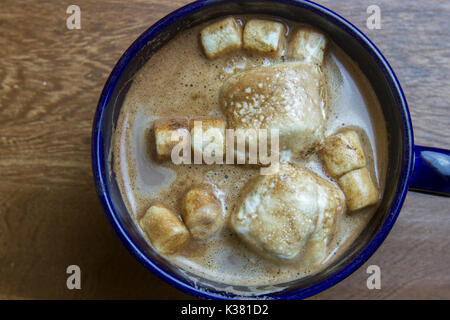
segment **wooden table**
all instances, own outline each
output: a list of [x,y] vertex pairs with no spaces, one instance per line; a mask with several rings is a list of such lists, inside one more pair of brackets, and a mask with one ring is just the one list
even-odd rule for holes
[[[91,171],[90,140],[92,120],[100,93],[110,71],[125,49],[147,28],[165,15],[189,1],[179,0],[117,1],[28,1],[3,0],[0,12],[0,182],[0,299],[42,299],[115,298],[176,299],[189,297],[158,279],[131,256],[120,242],[106,219],[96,194]],[[347,18],[370,37],[390,61],[402,84],[409,102],[415,130],[416,143],[450,149],[450,3],[444,1],[330,0],[321,3]],[[383,299],[450,298],[450,228],[450,199],[410,192],[398,221],[386,241],[371,259],[355,273],[334,287],[314,297],[318,299]],[[382,290],[368,290],[366,286],[366,267],[372,264],[380,266],[382,274]],[[81,290],[67,290],[66,285],[66,267],[73,264],[80,265],[82,273]],[[81,30],[68,30],[66,26],[66,9],[72,3],[81,7]],[[382,30],[367,30],[367,7],[375,3],[381,8]]]

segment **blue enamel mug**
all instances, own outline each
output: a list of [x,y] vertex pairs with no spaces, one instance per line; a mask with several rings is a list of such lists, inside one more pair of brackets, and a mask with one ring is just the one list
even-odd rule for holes
[[[309,1],[291,0],[266,1],[262,0],[234,0],[228,1],[202,0],[187,5],[171,13],[146,30],[126,51],[115,66],[106,83],[99,101],[93,125],[92,138],[92,150],[93,172],[97,191],[107,217],[116,232],[128,250],[146,267],[166,282],[191,295],[209,299],[263,298],[268,299],[302,299],[318,293],[334,285],[348,276],[369,259],[389,233],[398,216],[408,190],[434,193],[446,196],[450,196],[450,151],[414,145],[412,127],[406,100],[400,85],[391,67],[373,43],[353,25],[332,11]],[[116,181],[111,162],[111,141],[123,101],[134,76],[153,54],[180,31],[219,17],[234,14],[267,14],[295,21],[301,21],[321,29],[357,63],[370,82],[379,100],[386,123],[388,134],[389,163],[386,176],[386,186],[379,208],[366,228],[342,256],[325,269],[315,274],[284,284],[282,290],[260,294],[253,294],[253,288],[241,286],[233,289],[244,294],[231,293],[226,289],[229,285],[197,276],[169,263],[152,249],[141,235],[126,208]]]

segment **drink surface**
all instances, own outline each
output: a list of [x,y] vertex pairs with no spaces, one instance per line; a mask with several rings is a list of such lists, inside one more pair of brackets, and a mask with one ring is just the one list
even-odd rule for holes
[[[284,62],[284,57],[272,58],[241,50],[212,60],[207,59],[202,52],[198,34],[204,25],[182,32],[169,42],[153,56],[136,75],[124,101],[118,121],[113,141],[113,166],[120,189],[130,214],[138,221],[152,204],[162,203],[177,213],[181,213],[181,198],[190,187],[207,183],[213,186],[223,205],[224,216],[227,220],[238,200],[243,187],[248,180],[260,174],[259,167],[248,165],[175,165],[169,161],[163,162],[156,161],[153,134],[153,124],[156,119],[164,117],[213,117],[225,118],[219,103],[219,93],[225,79],[236,73],[265,65]],[[192,241],[176,254],[164,256],[167,260],[200,276],[229,284],[250,285],[270,285],[294,280],[317,272],[342,254],[368,224],[377,208],[372,206],[354,214],[341,214],[335,235],[329,246],[328,258],[320,264],[309,265],[307,256],[297,263],[285,264],[266,260],[247,248],[227,224],[217,235],[207,241]],[[387,162],[387,135],[382,112],[375,94],[368,81],[358,67],[337,45],[329,41],[323,68],[327,80],[329,113],[326,128],[326,137],[345,127],[353,127],[360,135],[372,178],[378,184],[381,195],[383,193]],[[308,168],[332,182],[336,182],[327,176],[317,155],[299,156],[293,154],[291,161]],[[288,39],[292,30],[298,27],[298,23],[265,16],[261,18],[280,21],[285,25]],[[251,16],[238,16],[244,22]]]

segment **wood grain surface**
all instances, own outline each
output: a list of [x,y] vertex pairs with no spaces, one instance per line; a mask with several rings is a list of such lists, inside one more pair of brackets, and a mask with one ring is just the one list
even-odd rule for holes
[[[91,126],[99,95],[110,71],[123,52],[145,29],[170,12],[188,2],[180,0],[116,1],[28,1],[1,0],[0,20],[0,299],[178,299],[190,297],[163,282],[137,262],[119,241],[105,217],[95,191],[91,170],[90,142]],[[320,3],[344,16],[369,36],[382,51],[396,71],[408,99],[413,120],[416,143],[450,149],[450,1],[328,0]],[[450,215],[450,199],[410,192],[397,222],[384,244],[365,265],[348,278],[312,299],[450,299]],[[73,264],[80,265],[82,272],[82,290],[67,290],[66,285],[66,267]],[[72,3],[81,7],[81,30],[67,30],[66,25],[66,9]],[[368,290],[366,267],[372,264],[380,266],[382,274],[382,290]],[[375,3],[381,8],[382,30],[367,30],[367,7]]]

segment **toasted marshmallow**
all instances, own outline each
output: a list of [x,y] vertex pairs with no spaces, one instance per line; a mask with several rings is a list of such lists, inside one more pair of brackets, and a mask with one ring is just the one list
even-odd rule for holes
[[308,28],[300,28],[294,35],[290,43],[290,48],[292,57],[299,59],[305,60],[307,62],[312,62],[322,64],[327,43],[326,37],[321,33],[315,30]]
[[251,248],[263,256],[272,259],[280,261],[292,261],[302,256],[307,248],[307,243],[316,232],[320,233],[314,238],[316,242],[323,241],[326,246],[334,231],[334,215],[342,211],[342,199],[335,187],[306,168],[299,167],[293,164],[281,163],[278,173],[273,175],[259,176],[245,187],[245,191],[239,203],[233,212],[230,221],[232,227],[243,241]]
[[348,172],[340,178],[339,178],[338,182],[346,197],[347,205],[349,211],[354,211],[377,203],[379,199],[379,193],[377,188],[373,182],[371,178],[370,174],[367,168],[363,168]]
[[173,212],[161,204],[157,204],[150,207],[144,216],[139,222],[140,226],[147,235],[153,247],[159,252],[165,254],[173,254],[184,246],[189,241],[189,232],[183,223]]
[[223,225],[224,221],[222,210],[222,207],[219,201],[212,191],[204,187],[198,187],[190,190],[186,193],[182,200],[183,212],[183,218],[193,238],[198,239],[205,239],[210,237],[220,230]]
[[320,156],[327,171],[332,177],[339,177],[350,171],[361,168],[366,166],[366,159],[363,151],[358,133],[353,130],[347,130],[333,135],[326,138],[323,148],[320,152]]
[[174,146],[180,143],[186,144],[190,143],[188,124],[187,119],[157,119],[154,124],[154,130],[156,149],[157,158],[160,160],[166,159],[170,159],[172,150]]
[[232,51],[241,47],[242,43],[242,28],[234,18],[230,17],[214,23],[204,28],[200,34],[202,46],[205,54],[209,59],[213,59],[225,53]]
[[243,37],[243,47],[247,49],[255,51],[259,53],[279,53],[284,38],[285,28],[281,23],[273,21],[256,19],[252,19],[246,23],[244,30]]
[[228,128],[235,129],[267,129],[269,135],[272,129],[278,129],[279,135],[280,151],[289,150],[293,152],[307,152],[323,142],[326,116],[326,109],[323,94],[323,75],[318,65],[299,62],[287,62],[274,65],[262,67],[239,73],[229,78],[221,88],[220,102],[227,119]]
[[307,246],[307,251],[305,257],[310,264],[317,264],[322,262],[327,256],[328,250],[328,246],[333,238],[340,216],[345,212],[345,197],[342,191],[337,187],[329,182],[324,180],[321,184],[321,188],[319,188],[319,198],[327,198],[327,203],[324,209],[320,210],[315,230],[310,239]]
[[225,120],[218,118],[207,118],[203,119],[195,119],[191,120],[190,125],[191,142],[192,150],[194,153],[202,153],[204,161],[208,164],[214,163],[216,159],[223,159],[225,152],[225,126],[226,128]]

